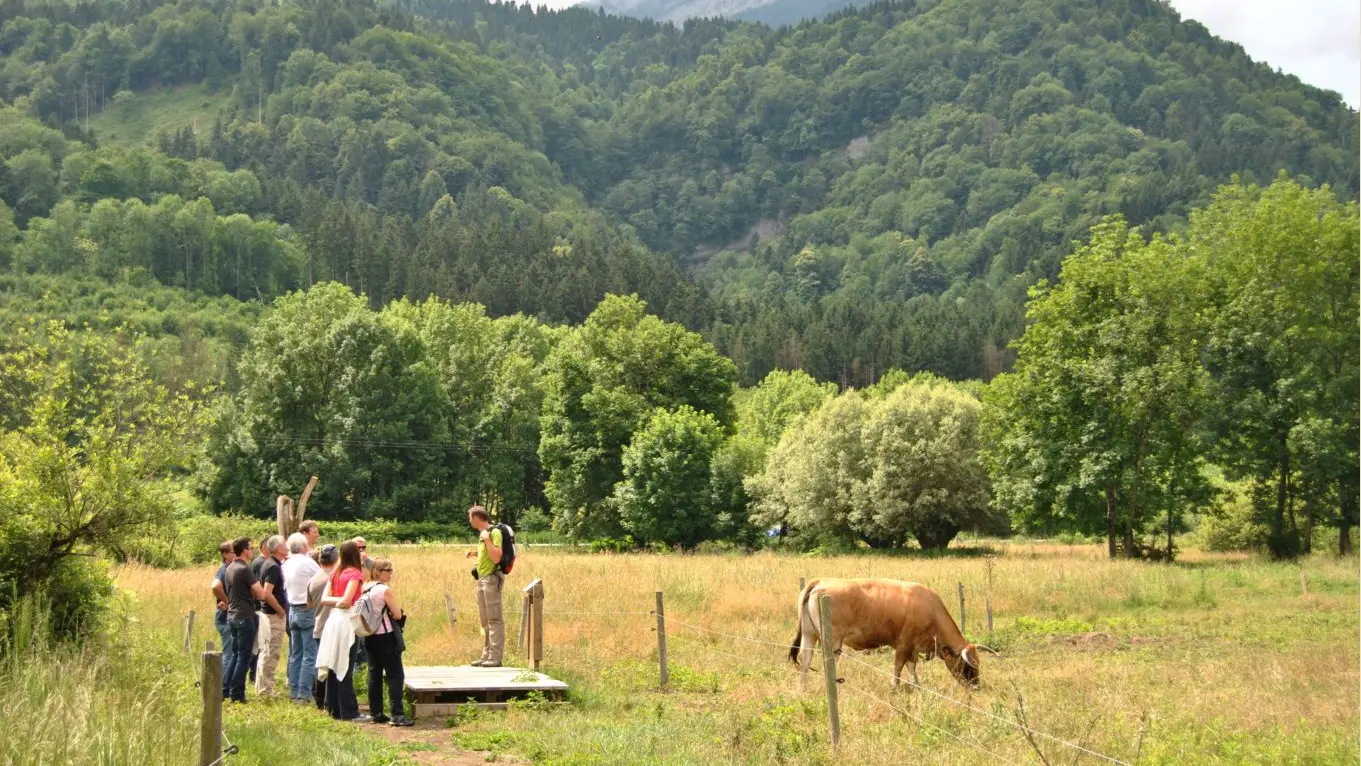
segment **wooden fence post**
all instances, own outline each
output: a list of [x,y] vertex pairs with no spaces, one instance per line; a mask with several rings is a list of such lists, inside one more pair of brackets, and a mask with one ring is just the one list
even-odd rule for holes
[[528,657],[531,668],[536,671],[540,669],[543,655],[543,611],[544,589],[541,579],[535,579],[525,587],[522,591],[526,599],[525,609],[529,618],[528,639]]
[[988,637],[991,639],[993,634],[993,613],[990,600],[990,595],[993,582],[993,560],[990,555],[986,560],[988,581],[987,590],[985,593],[985,605]]
[[193,629],[195,618],[195,611],[191,608],[186,617],[186,624],[183,645],[184,652],[187,654],[191,651],[192,643]]
[[962,582],[957,582],[960,608],[959,615],[959,627],[961,635],[966,635],[965,594],[965,590]]
[[526,640],[528,625],[530,618],[530,601],[532,596],[528,594],[522,594],[522,606],[520,618],[519,637],[517,646],[521,654],[528,657],[528,650]]
[[213,645],[210,641],[202,657],[201,691],[202,707],[200,741],[199,766],[211,766],[220,760],[222,748],[222,704],[223,660],[222,653],[213,650]]
[[827,690],[831,739],[834,748],[839,746],[840,733],[836,661],[831,638],[832,632],[831,600],[829,594],[823,593],[819,600],[821,641]]
[[456,609],[453,603],[452,595],[446,591],[444,597],[446,608],[446,614],[451,633],[456,635]]
[[659,689],[666,690],[669,681],[664,609],[664,598],[663,591],[657,591],[655,595],[656,599],[656,609],[659,661]]
[[800,576],[799,581],[799,592],[802,593],[805,588],[805,578]]

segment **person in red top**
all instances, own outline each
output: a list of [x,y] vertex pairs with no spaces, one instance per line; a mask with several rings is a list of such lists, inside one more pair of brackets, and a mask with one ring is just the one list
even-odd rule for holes
[[[331,578],[327,597],[323,598],[323,604],[346,610],[350,609],[359,597],[364,578],[360,550],[354,542],[350,541],[342,545],[339,565]],[[343,680],[338,680],[336,672],[328,674],[325,683],[324,699],[327,710],[334,719],[366,722],[370,720],[369,716],[359,716],[358,704],[353,682],[353,674],[357,659],[358,645],[357,639],[351,646],[349,652],[348,667]]]

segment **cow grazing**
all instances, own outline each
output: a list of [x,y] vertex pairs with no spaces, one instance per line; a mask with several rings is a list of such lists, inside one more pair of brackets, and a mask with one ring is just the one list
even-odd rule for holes
[[[806,689],[808,672],[815,642],[826,639],[832,651],[839,651],[843,645],[859,651],[889,646],[895,649],[893,686],[900,685],[903,665],[908,665],[912,683],[917,684],[916,663],[919,656],[928,660],[938,653],[956,678],[971,687],[978,686],[980,673],[979,648],[965,639],[937,593],[925,585],[890,579],[813,579],[801,593],[798,600],[799,630],[790,649],[791,660],[800,663],[800,690]],[[832,636],[820,637],[819,597],[824,593],[830,595]]]

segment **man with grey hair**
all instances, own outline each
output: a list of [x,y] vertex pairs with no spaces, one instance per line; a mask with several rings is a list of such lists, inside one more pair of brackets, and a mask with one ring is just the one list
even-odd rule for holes
[[315,661],[318,642],[312,635],[315,624],[315,610],[308,605],[308,583],[322,568],[308,554],[308,538],[300,533],[293,533],[287,540],[289,555],[282,565],[282,570],[287,598],[289,647],[287,673],[290,697],[295,703],[305,703],[310,697],[315,674]]
[[[260,613],[268,621],[270,630],[268,643],[259,654],[256,677],[257,692],[263,697],[273,697],[275,690],[275,678],[282,651],[283,640],[287,629],[286,612],[276,612],[272,606],[262,601],[258,605]],[[273,594],[279,602],[287,603],[285,597],[286,591],[281,562],[288,556],[283,538],[278,535],[270,535],[262,546],[263,562],[260,568],[259,582],[267,593]]]

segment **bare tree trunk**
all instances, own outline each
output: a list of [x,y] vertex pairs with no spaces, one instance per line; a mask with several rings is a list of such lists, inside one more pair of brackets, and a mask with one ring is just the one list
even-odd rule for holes
[[292,499],[286,495],[279,495],[276,499],[276,513],[277,531],[280,536],[286,538],[297,528],[293,519],[293,506]]
[[286,538],[293,533],[298,531],[305,515],[307,504],[313,491],[319,482],[318,477],[312,476],[308,484],[300,498],[295,510],[292,499],[286,495],[279,495],[276,501],[276,518],[279,536]]
[[1350,555],[1353,551],[1350,533],[1352,526],[1352,520],[1357,510],[1358,497],[1344,488],[1341,494],[1341,510],[1339,526],[1339,555],[1344,556]]
[[1114,490],[1112,486],[1107,486],[1106,491],[1106,514],[1108,549],[1108,557],[1114,560],[1117,556],[1116,533],[1114,498]]

